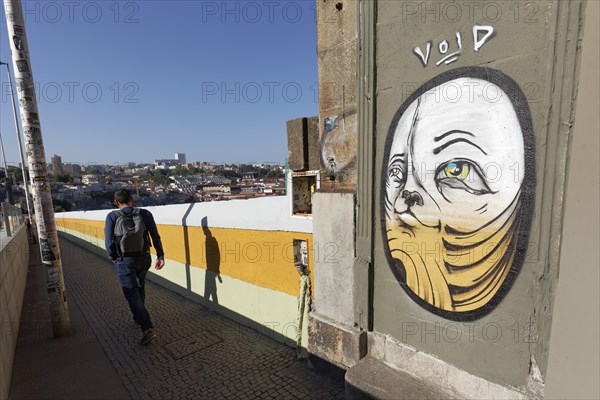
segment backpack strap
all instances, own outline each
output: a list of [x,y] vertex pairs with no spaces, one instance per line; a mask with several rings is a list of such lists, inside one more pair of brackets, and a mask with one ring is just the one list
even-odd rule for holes
[[142,219],[145,229],[145,233],[144,238],[148,249],[153,246],[151,244],[149,231],[143,216],[141,214],[141,210],[143,209],[135,207],[130,215],[134,216],[139,215]]
[[[118,256],[119,256],[122,260],[123,256],[121,253],[119,242],[117,236],[114,235],[114,224],[113,227],[113,235],[112,239],[113,245],[114,245]],[[114,211],[115,214],[117,218],[116,218],[115,223],[116,225],[116,223],[120,217],[124,216],[126,214],[120,209]]]

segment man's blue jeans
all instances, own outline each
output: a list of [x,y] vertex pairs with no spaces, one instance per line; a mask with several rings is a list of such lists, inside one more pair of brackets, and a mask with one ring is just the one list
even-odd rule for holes
[[151,265],[151,254],[147,254],[139,257],[130,257],[118,258],[115,263],[116,271],[126,299],[135,321],[139,323],[143,332],[153,327],[149,313],[145,306],[145,279],[148,271]]

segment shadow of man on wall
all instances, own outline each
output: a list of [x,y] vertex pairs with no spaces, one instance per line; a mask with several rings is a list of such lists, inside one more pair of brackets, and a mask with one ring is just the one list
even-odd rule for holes
[[218,304],[217,285],[217,280],[222,284],[222,279],[220,275],[220,250],[218,242],[209,228],[207,217],[204,217],[201,222],[202,229],[205,236],[205,247],[206,265],[207,267],[205,277],[205,283],[204,296],[205,300]]

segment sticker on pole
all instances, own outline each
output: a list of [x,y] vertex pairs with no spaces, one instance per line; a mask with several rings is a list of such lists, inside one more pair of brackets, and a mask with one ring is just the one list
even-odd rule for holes
[[17,60],[16,63],[18,71],[23,73],[24,72],[30,72],[29,66],[27,60]]
[[13,37],[13,41],[14,45],[17,50],[22,50],[23,48],[23,42],[20,36],[14,35]]
[[42,261],[45,262],[52,262],[56,260],[56,257],[53,251],[50,243],[48,239],[43,239],[39,242],[41,243]]
[[[17,35],[21,37],[25,35],[24,29],[22,26],[18,25],[13,25],[13,30],[15,35]],[[7,16],[8,18],[8,15]]]
[[22,96],[20,100],[19,99],[20,106],[24,109],[28,111],[32,109],[33,107],[33,100],[31,96]]

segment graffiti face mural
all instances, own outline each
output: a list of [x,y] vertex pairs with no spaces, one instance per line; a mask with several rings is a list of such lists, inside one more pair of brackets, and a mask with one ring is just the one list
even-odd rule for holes
[[522,92],[512,80],[498,71],[482,68],[470,68],[451,71],[431,80],[406,101],[393,120],[387,138],[382,177],[382,212],[386,252],[390,265],[403,287],[413,299],[431,311],[450,319],[474,319],[488,313],[506,293],[519,270],[526,247],[530,221],[533,186],[533,150],[529,110]]

